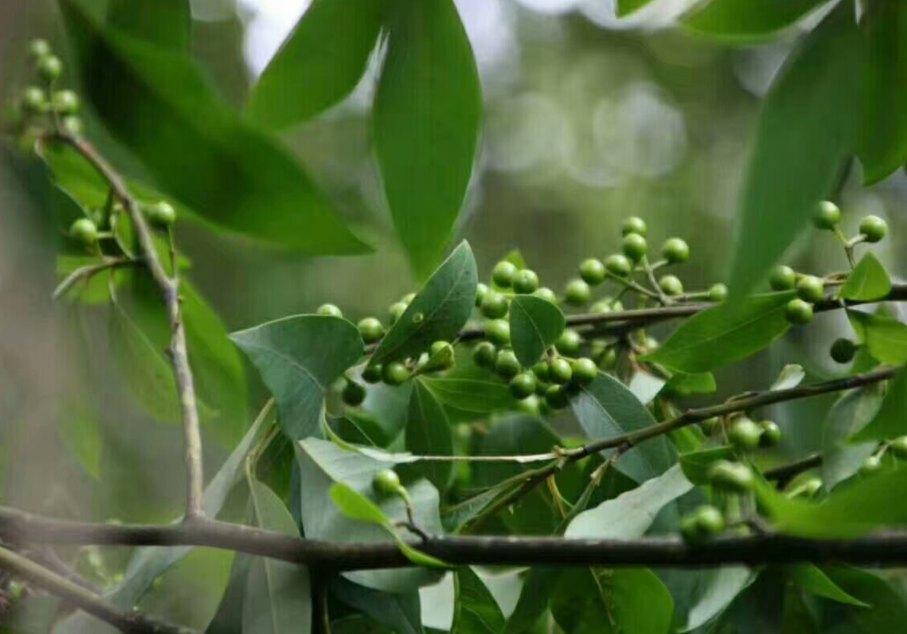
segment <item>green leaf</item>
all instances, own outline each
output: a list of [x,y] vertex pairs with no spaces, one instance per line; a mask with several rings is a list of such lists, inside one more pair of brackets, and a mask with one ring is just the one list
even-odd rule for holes
[[628,388],[635,397],[644,405],[649,405],[667,384],[666,380],[644,371],[637,371],[631,378]]
[[625,17],[639,10],[652,2],[652,0],[616,0],[617,4],[616,13],[618,17]]
[[75,50],[84,85],[84,93],[113,135],[129,147],[166,191],[202,215],[197,218],[213,226],[245,235],[251,238],[313,254],[340,254],[361,253],[368,250],[347,228],[330,202],[287,152],[235,114],[226,104],[222,103],[196,66],[184,55],[167,51],[103,28],[84,11],[86,0],[60,0],[64,21]]
[[692,394],[708,394],[713,393],[717,390],[717,386],[714,376],[711,372],[694,373],[690,374],[681,372],[673,375],[666,384],[665,389],[670,392],[685,396]]
[[891,317],[879,314],[870,314],[850,309],[847,314],[852,326],[872,357],[883,363],[900,366],[907,363],[907,325]]
[[868,386],[846,394],[831,407],[822,426],[823,434],[823,450],[822,479],[826,490],[831,490],[838,484],[857,473],[864,460],[876,450],[878,444],[872,441],[859,444],[845,441],[859,432],[874,419],[880,407],[884,397],[878,386]]
[[630,539],[642,536],[654,522],[656,516],[664,507],[691,490],[694,486],[686,477],[680,465],[675,465],[662,475],[645,482],[640,486],[580,514],[570,523],[565,533],[566,538]]
[[482,115],[482,96],[478,73],[470,45],[453,0],[423,0],[419,2],[397,3],[389,22],[389,43],[375,98],[373,117],[373,135],[385,193],[397,232],[418,277],[424,278],[443,253],[463,202],[473,167]]
[[471,379],[425,377],[421,379],[423,385],[431,391],[437,399],[447,406],[457,409],[481,414],[511,409],[515,408],[516,402],[506,383],[498,381]]
[[231,338],[250,358],[278,403],[281,427],[290,438],[299,439],[318,433],[324,397],[331,384],[362,357],[364,345],[356,327],[344,319],[326,316],[303,315],[281,319],[232,334]]
[[887,580],[869,572],[842,566],[831,566],[824,569],[830,580],[850,595],[867,604],[871,605],[873,609],[856,609],[840,606],[843,613],[829,614],[830,622],[843,625],[841,632],[856,631],[870,633],[897,632],[907,619],[907,601],[901,588],[895,586]]
[[818,7],[828,2],[828,0],[713,0],[700,4],[682,19],[682,24],[694,33],[737,41],[745,41],[770,37],[775,32],[793,24]]
[[[421,623],[420,602],[419,594],[415,592],[401,594],[377,591],[351,582],[341,577],[333,577],[330,583],[331,595],[343,603],[367,615],[373,619],[391,628],[399,634],[422,634],[423,630]],[[332,622],[332,630],[337,630]]]
[[837,602],[862,607],[871,607],[866,603],[855,598],[843,590],[832,581],[822,570],[811,564],[799,564],[788,568],[788,573],[792,581],[798,586],[811,594]]
[[610,580],[612,601],[615,620],[624,634],[668,634],[671,630],[674,611],[674,601],[669,591],[658,577],[646,568],[623,568],[612,571]]
[[700,313],[685,321],[662,346],[643,358],[648,361],[659,363],[675,370],[689,373],[704,372],[744,359],[766,348],[788,331],[790,325],[785,316],[785,306],[794,297],[793,292],[751,296],[738,302],[723,303]]
[[477,286],[477,273],[475,260],[469,244],[463,241],[438,268],[381,341],[369,363],[377,364],[409,357],[415,357],[429,349],[432,343],[439,340],[450,341],[457,335],[468,319],[474,306]]
[[854,442],[881,441],[894,438],[901,435],[907,434],[907,372],[901,371],[888,385],[888,390],[874,418],[866,425],[852,436],[850,440]]
[[712,447],[689,453],[681,454],[679,458],[681,467],[686,478],[695,485],[701,486],[709,484],[708,472],[712,465],[719,460],[733,460],[735,455],[735,448],[723,446],[721,447]]
[[63,440],[69,450],[89,475],[97,481],[100,477],[101,458],[103,451],[103,437],[101,427],[100,413],[90,399],[78,394],[71,393],[64,396],[65,401],[61,404],[60,429]]
[[204,634],[242,634],[243,598],[245,594],[249,570],[253,556],[242,553],[237,553],[234,558],[229,580],[215,615],[206,629]]
[[752,583],[756,576],[750,569],[741,567],[727,567],[713,571],[706,583],[705,589],[697,602],[691,609],[685,625],[680,631],[684,632],[694,630],[713,621],[722,614],[737,596]]
[[608,571],[589,568],[577,568],[563,571],[558,577],[558,581],[551,595],[550,608],[553,617],[557,624],[565,634],[607,634],[615,631],[611,619],[611,605],[604,592]]
[[514,352],[522,365],[527,367],[537,362],[548,347],[554,343],[564,330],[566,323],[565,317],[559,308],[547,300],[528,295],[518,295],[512,298],[510,305],[510,318],[511,340]]
[[512,613],[508,618],[503,634],[521,634],[530,631],[548,609],[548,598],[558,583],[560,576],[558,571],[547,568],[534,568],[529,570],[522,587],[519,598]]
[[280,128],[307,120],[335,104],[351,93],[367,68],[369,57],[377,42],[387,4],[384,0],[315,0],[306,11],[261,76],[249,101],[249,112],[253,119],[269,127]]
[[500,608],[494,598],[480,578],[468,567],[461,567],[454,576],[455,590],[455,608],[453,624],[451,631],[460,634],[499,634],[505,626],[505,620]]
[[848,157],[855,149],[863,82],[864,44],[854,18],[852,5],[845,2],[839,5],[798,47],[787,59],[764,102],[756,134],[756,140],[744,180],[738,214],[737,239],[729,286],[740,297],[761,280],[808,224],[817,203],[828,197],[839,180]]
[[[305,567],[265,557],[255,557],[251,562],[243,601],[242,628],[243,634],[272,634],[293,633],[306,634],[311,631],[312,613],[310,584],[308,571]],[[283,503],[268,487],[251,478],[249,483],[256,527],[296,537],[299,533],[295,522]]]
[[800,385],[805,378],[806,374],[802,366],[797,364],[787,364],[782,369],[777,378],[770,388],[771,391],[781,391],[791,389]]
[[[434,394],[423,384],[422,380],[416,380],[411,395],[408,420],[405,433],[406,449],[418,454],[431,455],[453,455],[453,443],[449,421],[446,413]],[[453,463],[428,461],[417,466],[418,471],[441,491],[445,490],[450,480]]]
[[191,28],[190,2],[186,0],[112,0],[107,9],[107,21],[109,26],[129,36],[145,41],[158,47],[184,53],[189,51]]
[[[651,414],[624,385],[609,375],[600,373],[591,384],[581,387],[571,402],[575,416],[590,440],[604,439],[652,426],[655,422]],[[664,437],[658,437],[644,442],[625,453],[617,463],[617,468],[641,483],[664,472],[673,464],[674,452]]]
[[884,298],[890,293],[892,286],[888,273],[873,252],[867,252],[861,259],[839,291],[839,296],[844,299],[856,301],[871,301]]

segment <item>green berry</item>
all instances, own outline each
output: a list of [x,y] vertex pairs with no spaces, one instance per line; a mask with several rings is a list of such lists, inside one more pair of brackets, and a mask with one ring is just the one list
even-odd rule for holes
[[70,237],[77,242],[85,246],[92,246],[98,241],[98,232],[97,227],[94,222],[86,218],[79,218],[71,225],[69,233]]
[[39,59],[51,54],[51,48],[48,42],[43,39],[35,39],[29,42],[28,49],[29,53],[34,59]]
[[548,362],[542,361],[537,363],[532,367],[532,371],[536,378],[538,382],[543,383],[548,381],[550,377]]
[[867,242],[874,243],[881,241],[887,235],[888,229],[887,223],[881,218],[875,215],[871,215],[864,218],[861,222],[859,228],[860,233],[864,236]]
[[702,505],[696,511],[696,513],[699,525],[703,532],[711,536],[721,533],[725,528],[725,520],[722,514],[716,507],[709,505]]
[[79,109],[80,105],[80,101],[77,94],[71,90],[61,90],[54,93],[52,99],[52,105],[55,110],[62,114],[75,114]]
[[425,371],[440,371],[450,369],[455,363],[455,352],[453,346],[447,341],[440,340],[434,342],[431,346],[429,352],[429,358],[424,367]]
[[569,399],[567,394],[563,387],[558,385],[550,385],[545,392],[545,402],[550,408],[556,410],[566,408],[569,404]]
[[396,323],[404,314],[408,307],[407,303],[401,302],[396,302],[389,307],[388,311],[389,323],[392,325]]
[[567,355],[574,355],[580,350],[582,343],[582,336],[574,330],[565,329],[558,339],[555,344],[556,349],[562,354]]
[[477,289],[475,303],[475,307],[480,307],[487,296],[490,290],[486,284],[482,283],[477,283]]
[[810,275],[803,275],[796,284],[797,295],[802,299],[810,303],[814,303],[824,298],[824,283],[820,278]]
[[378,319],[373,317],[366,317],[358,322],[358,329],[363,340],[367,344],[376,342],[384,336],[384,328]]
[[572,366],[572,381],[577,384],[586,384],[591,382],[598,376],[598,369],[596,365],[591,359],[583,357],[573,361]]
[[679,529],[682,537],[685,542],[693,544],[699,543],[705,540],[707,536],[699,524],[698,517],[694,512],[681,518],[679,525]]
[[822,201],[818,203],[813,219],[814,225],[819,229],[832,230],[838,225],[841,219],[841,210],[832,201]]
[[605,259],[605,268],[612,274],[618,277],[627,277],[632,272],[633,266],[629,259],[625,256],[620,254],[612,254]]
[[762,429],[750,419],[745,417],[740,417],[733,423],[728,431],[728,437],[732,444],[740,450],[745,451],[753,450],[759,446]]
[[382,378],[385,383],[391,386],[398,386],[403,384],[410,377],[410,372],[404,364],[398,361],[394,361],[384,365],[382,369]]
[[700,425],[704,433],[711,435],[720,423],[720,417],[716,416],[701,421]]
[[636,233],[630,233],[625,235],[622,241],[622,249],[624,254],[633,262],[638,262],[646,255],[648,246],[646,238]]
[[565,359],[561,358],[557,358],[549,361],[549,377],[552,382],[558,384],[566,384],[572,379],[573,373],[572,365]]
[[366,389],[358,383],[354,381],[348,381],[344,387],[341,394],[344,403],[351,406],[360,406],[366,397]]
[[550,288],[544,287],[540,287],[532,293],[533,296],[538,297],[556,305],[558,302],[557,296]]
[[493,343],[501,346],[509,344],[511,339],[510,326],[508,321],[503,319],[495,319],[486,323],[485,330],[486,337]]
[[83,134],[84,130],[84,125],[83,121],[80,117],[73,115],[69,115],[62,117],[61,124],[64,129],[71,134],[77,136]]
[[500,350],[497,354],[494,366],[495,371],[506,378],[512,378],[521,372],[522,368],[516,356],[512,350]]
[[622,225],[621,230],[622,235],[635,234],[642,236],[646,236],[647,232],[647,225],[641,218],[633,216],[625,219]]
[[759,445],[762,447],[772,447],[776,446],[781,442],[782,434],[780,427],[774,421],[766,420],[758,424],[762,432],[759,439]]
[[707,473],[707,477],[710,483],[717,488],[737,493],[743,493],[752,490],[755,485],[755,478],[750,467],[742,463],[723,460],[719,460],[710,467]]
[[517,406],[517,410],[526,415],[536,417],[540,417],[542,413],[541,410],[541,403],[539,398],[534,394],[518,401]]
[[508,261],[501,261],[496,264],[492,273],[492,278],[495,284],[502,288],[510,288],[518,269],[514,264]]
[[402,488],[402,485],[398,475],[392,469],[384,469],[375,474],[372,481],[372,485],[376,493],[382,496],[388,496],[398,494]]
[[668,296],[678,296],[683,294],[684,290],[682,283],[679,278],[673,275],[664,275],[659,281],[659,287],[664,294]]
[[503,295],[494,291],[489,291],[480,306],[480,311],[482,315],[490,319],[497,319],[505,316],[509,308],[507,298]]
[[896,458],[901,459],[907,458],[907,436],[901,436],[894,439],[890,442],[889,449]]
[[38,72],[41,77],[48,81],[54,81],[60,77],[63,71],[63,65],[61,60],[56,56],[52,54],[48,54],[39,58],[37,66]]
[[406,304],[407,306],[412,303],[416,296],[416,293],[411,292],[403,296],[400,301]]
[[798,298],[790,301],[787,305],[785,311],[785,315],[788,321],[795,325],[803,325],[812,321],[814,314],[812,305]]
[[599,314],[603,314],[612,312],[612,307],[611,303],[607,300],[599,300],[593,304],[590,308],[591,313]]
[[662,248],[662,256],[670,263],[683,263],[689,259],[689,246],[682,238],[672,237],[665,241]]
[[581,306],[589,302],[591,291],[589,286],[583,279],[576,278],[569,281],[565,288],[564,299],[567,304],[577,306]]
[[784,291],[793,289],[796,284],[796,273],[791,267],[784,265],[777,265],[772,271],[769,278],[769,283],[771,288],[776,291]]
[[473,359],[476,365],[483,368],[489,369],[493,367],[497,356],[497,348],[491,343],[486,341],[478,344],[473,350]]
[[838,363],[845,364],[852,361],[858,349],[858,344],[846,338],[838,338],[832,345],[830,351],[831,358]]
[[721,283],[717,283],[710,287],[708,297],[709,301],[718,303],[726,300],[729,293],[727,286]]
[[534,375],[528,372],[523,372],[513,377],[510,382],[509,386],[511,392],[516,399],[521,400],[526,398],[534,394],[536,389],[536,381]]
[[380,382],[382,379],[382,368],[381,364],[375,364],[369,365],[362,371],[362,379],[367,383],[374,384]]
[[170,227],[175,223],[177,216],[176,211],[172,205],[165,201],[160,201],[145,207],[145,213],[149,221],[154,225],[161,227]]
[[343,316],[341,309],[333,304],[327,303],[318,307],[316,314],[323,316],[328,316],[333,317],[342,318]]
[[22,103],[23,109],[29,112],[39,112],[46,106],[46,97],[44,92],[41,88],[34,86],[30,86],[23,91],[22,98]]
[[878,472],[882,469],[882,461],[879,455],[871,455],[864,460],[859,470],[860,475],[868,476]]
[[581,278],[589,285],[594,286],[601,284],[605,280],[606,272],[604,264],[598,258],[588,258],[579,265],[579,273]]
[[539,278],[535,271],[528,269],[524,269],[517,272],[513,279],[512,285],[515,292],[522,294],[529,294],[535,292],[539,287]]

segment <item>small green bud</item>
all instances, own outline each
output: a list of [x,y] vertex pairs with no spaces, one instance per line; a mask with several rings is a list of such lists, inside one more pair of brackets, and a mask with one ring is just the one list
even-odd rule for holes
[[72,223],[69,233],[71,238],[77,242],[87,247],[95,244],[98,240],[98,232],[97,227],[94,222],[86,218],[80,218]]
[[372,485],[376,493],[382,496],[389,496],[398,494],[402,488],[402,485],[398,475],[392,469],[384,469],[376,473],[373,478]]
[[565,288],[564,299],[567,304],[577,306],[581,306],[589,302],[591,291],[589,285],[580,278],[574,278],[568,282]]
[[717,303],[725,301],[727,299],[729,292],[727,286],[721,283],[717,283],[710,288],[708,297],[709,301]]
[[80,117],[73,115],[67,115],[61,118],[61,125],[65,131],[73,135],[78,136],[84,134],[84,122]]
[[177,216],[176,211],[172,205],[165,201],[160,201],[144,207],[145,213],[149,221],[154,225],[161,227],[170,227],[175,223]]
[[22,106],[25,111],[33,113],[41,112],[46,105],[46,97],[45,93],[41,88],[34,86],[30,86],[23,91],[22,98]]
[[579,272],[581,279],[591,286],[595,286],[600,284],[605,280],[606,272],[604,264],[598,258],[588,258],[579,265]]
[[679,278],[673,275],[664,275],[659,281],[659,287],[664,294],[668,296],[678,296],[683,294],[684,290],[682,283]]
[[634,262],[640,261],[647,254],[648,244],[646,238],[636,233],[629,233],[622,239],[622,249],[627,258]]
[[52,99],[52,107],[61,114],[74,114],[79,110],[80,102],[78,95],[73,90],[61,90],[54,93]]
[[860,475],[865,476],[869,476],[881,471],[882,467],[883,467],[881,459],[878,455],[871,455],[864,460],[859,470]]
[[341,309],[333,304],[327,303],[318,307],[315,314],[322,316],[327,316],[339,318],[342,318],[343,316]]
[[670,263],[682,263],[688,260],[690,253],[688,244],[680,238],[674,237],[665,241],[662,248],[662,256]]
[[28,49],[29,55],[36,60],[42,58],[51,54],[52,50],[49,43],[43,39],[35,39],[29,42]]
[[633,265],[627,257],[621,254],[612,254],[607,257],[605,261],[605,266],[608,272],[618,277],[625,277],[629,276],[633,269]]
[[52,54],[47,54],[38,59],[37,67],[39,75],[44,79],[50,82],[54,81],[62,75],[63,69],[62,61],[56,56]]

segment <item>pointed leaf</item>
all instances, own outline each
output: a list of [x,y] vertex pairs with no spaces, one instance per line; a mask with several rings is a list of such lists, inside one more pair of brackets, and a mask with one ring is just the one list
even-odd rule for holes
[[682,19],[682,24],[688,29],[696,33],[737,41],[743,41],[769,37],[775,32],[793,24],[821,5],[825,4],[830,0],[713,0],[699,5]]
[[873,252],[867,252],[861,259],[839,291],[839,296],[844,299],[856,301],[871,301],[884,298],[890,293],[892,286],[891,281],[887,272]]
[[514,352],[522,365],[527,367],[537,362],[548,347],[554,343],[564,330],[566,323],[565,317],[559,308],[547,300],[529,295],[516,295],[510,302],[510,318],[511,340]]
[[850,595],[834,583],[822,570],[811,564],[800,564],[789,567],[788,572],[793,582],[798,586],[811,594],[840,603],[863,607],[870,607],[869,605]]
[[874,418],[864,427],[851,437],[852,442],[881,441],[907,434],[907,372],[901,371],[894,380],[889,382],[887,392]]
[[889,316],[878,314],[871,314],[850,310],[847,315],[852,325],[871,356],[880,362],[892,365],[902,365],[907,364],[907,325]]
[[192,20],[189,0],[112,0],[107,7],[107,21],[110,26],[126,35],[139,39],[162,48],[185,53],[189,50]]
[[330,586],[331,594],[343,603],[367,615],[373,619],[391,628],[399,634],[422,634],[419,593],[413,592],[402,594],[377,591],[361,585],[355,584],[341,577],[333,577]]
[[625,17],[639,10],[652,2],[652,0],[616,0],[617,6],[616,13],[618,17]]
[[859,432],[874,419],[883,401],[884,397],[878,386],[868,386],[846,394],[834,404],[827,414],[823,427],[823,461],[822,468],[823,484],[827,490],[832,490],[836,485],[857,473],[864,460],[876,450],[878,444],[873,441],[857,444],[847,440]]
[[427,388],[446,406],[466,411],[480,414],[512,409],[516,406],[516,401],[506,383],[499,381],[472,379],[448,378],[432,378],[426,377],[421,379],[423,385]]
[[695,605],[691,609],[686,624],[680,631],[684,632],[691,631],[715,620],[733,601],[738,595],[752,583],[756,576],[750,569],[741,567],[727,567],[714,571],[707,582],[706,589]]
[[[407,449],[418,454],[431,455],[453,455],[453,442],[450,425],[447,415],[440,403],[431,391],[425,386],[421,380],[417,380],[412,390],[409,411],[409,415],[405,435]],[[453,463],[447,462],[424,462],[417,467],[418,471],[441,491],[446,489],[450,479]]]
[[494,598],[480,578],[468,567],[461,567],[454,576],[456,599],[453,625],[451,631],[460,634],[499,634],[505,626],[505,620],[500,608]]
[[797,364],[786,364],[775,381],[770,388],[771,391],[780,391],[794,388],[801,384],[806,375],[802,366]]
[[621,568],[613,571],[610,581],[611,587],[611,599],[613,606],[615,620],[624,634],[668,634],[671,630],[674,611],[674,601],[668,589],[658,577],[646,568]]

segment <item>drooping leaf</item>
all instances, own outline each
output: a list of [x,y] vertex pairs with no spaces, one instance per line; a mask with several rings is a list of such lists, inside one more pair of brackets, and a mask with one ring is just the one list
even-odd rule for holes
[[612,571],[610,579],[610,589],[615,621],[624,634],[668,634],[671,630],[674,611],[674,601],[669,591],[658,577],[646,568],[623,568]]
[[791,25],[821,5],[825,4],[830,0],[712,0],[709,2],[698,4],[694,10],[683,18],[682,22],[685,27],[695,33],[736,41],[744,41],[768,37],[777,31]]
[[[408,420],[405,435],[407,449],[418,454],[431,455],[453,455],[453,445],[450,424],[445,411],[436,397],[420,380],[416,380],[411,395]],[[452,462],[426,462],[418,465],[418,471],[441,491],[446,489],[451,477]]]
[[184,55],[167,51],[107,29],[95,22],[85,7],[85,0],[60,0],[64,20],[79,62],[86,97],[115,137],[122,139],[167,191],[200,214],[197,218],[213,226],[242,234],[250,238],[312,254],[344,254],[364,252],[368,248],[347,229],[331,204],[288,153],[244,121],[225,104],[220,101],[195,65]]
[[811,594],[837,602],[862,607],[869,607],[868,604],[850,595],[838,586],[819,568],[811,564],[799,564],[788,568],[788,574],[794,583]]
[[852,325],[871,356],[882,363],[901,366],[907,363],[907,325],[891,317],[880,314],[871,314],[849,309],[847,314]]
[[517,295],[510,301],[510,317],[511,341],[515,354],[522,365],[527,367],[537,362],[547,348],[553,344],[564,330],[566,323],[565,317],[558,307],[544,299],[528,295]]
[[430,390],[434,396],[446,406],[462,410],[481,414],[511,409],[515,406],[516,402],[506,383],[502,381],[452,378],[436,378],[426,377],[422,379],[423,385]]
[[460,634],[499,634],[505,626],[505,620],[500,608],[494,598],[480,578],[468,567],[461,567],[454,576],[456,599],[453,626],[451,631]]
[[887,392],[877,412],[871,421],[851,437],[852,442],[883,441],[907,434],[907,372],[901,371],[894,380],[890,381]]
[[416,3],[397,3],[389,21],[389,43],[375,98],[373,117],[373,135],[385,193],[397,232],[418,277],[424,278],[440,258],[448,242],[467,190],[477,146],[482,110],[481,86],[471,48],[453,0],[424,0]]
[[853,6],[845,2],[841,4],[812,31],[789,57],[764,101],[749,165],[744,180],[738,214],[737,239],[729,286],[740,298],[762,279],[807,225],[817,203],[829,196],[855,146],[861,111],[864,62],[864,41],[854,19]]
[[804,368],[800,365],[796,364],[786,364],[775,381],[770,388],[771,391],[779,391],[791,389],[798,386],[804,379],[806,375]]
[[824,571],[831,581],[850,595],[871,606],[870,609],[840,605],[826,615],[828,626],[842,626],[841,632],[856,631],[869,633],[897,631],[907,617],[907,603],[903,590],[877,575],[863,570],[842,566],[825,567]]
[[191,25],[190,0],[112,0],[107,7],[107,21],[110,27],[132,37],[145,41],[158,47],[184,53],[189,50]]
[[429,349],[432,343],[439,340],[450,341],[457,335],[470,316],[475,302],[477,283],[477,272],[475,260],[469,244],[464,240],[436,270],[383,339],[371,358],[371,363],[376,364],[416,356]]
[[376,44],[388,2],[380,0],[315,0],[303,15],[259,79],[249,101],[249,114],[257,121],[269,127],[280,128],[307,120],[338,102],[351,93],[366,70],[370,55]]
[[823,460],[822,469],[823,483],[827,490],[831,490],[841,482],[857,473],[864,460],[876,450],[877,442],[854,443],[848,440],[860,431],[875,418],[883,400],[883,395],[878,386],[868,386],[845,395],[832,406],[823,425]]
[[286,434],[294,440],[317,434],[320,426],[320,415],[325,395],[330,385],[362,357],[364,345],[356,327],[344,319],[326,316],[304,315],[281,319],[232,334],[231,338],[249,357],[276,399],[280,412],[280,423]]
[[680,631],[685,632],[694,630],[713,621],[724,612],[737,596],[753,582],[757,575],[749,569],[742,567],[727,567],[714,570],[709,577],[705,590],[690,611],[685,625]]
[[352,582],[342,577],[336,577],[331,580],[331,594],[345,604],[367,615],[373,619],[391,628],[399,634],[422,634],[423,630],[420,617],[420,598],[418,592],[400,593],[381,592]]
[[681,467],[686,478],[694,484],[701,486],[709,484],[708,472],[712,465],[719,460],[732,460],[735,454],[734,448],[725,446],[720,447],[711,447],[694,452],[681,454],[679,458]]
[[652,0],[617,0],[617,10],[616,12],[618,17],[625,17],[637,11],[652,2]]
[[865,254],[849,276],[839,292],[839,296],[844,299],[858,301],[870,301],[884,298],[890,293],[892,286],[888,273],[874,253],[870,251]]
[[793,293],[777,293],[750,297],[739,301],[720,304],[688,319],[662,346],[646,356],[646,360],[664,365],[672,369],[688,373],[705,372],[748,357],[768,347],[789,329],[790,325],[785,316],[785,307],[792,297]]

